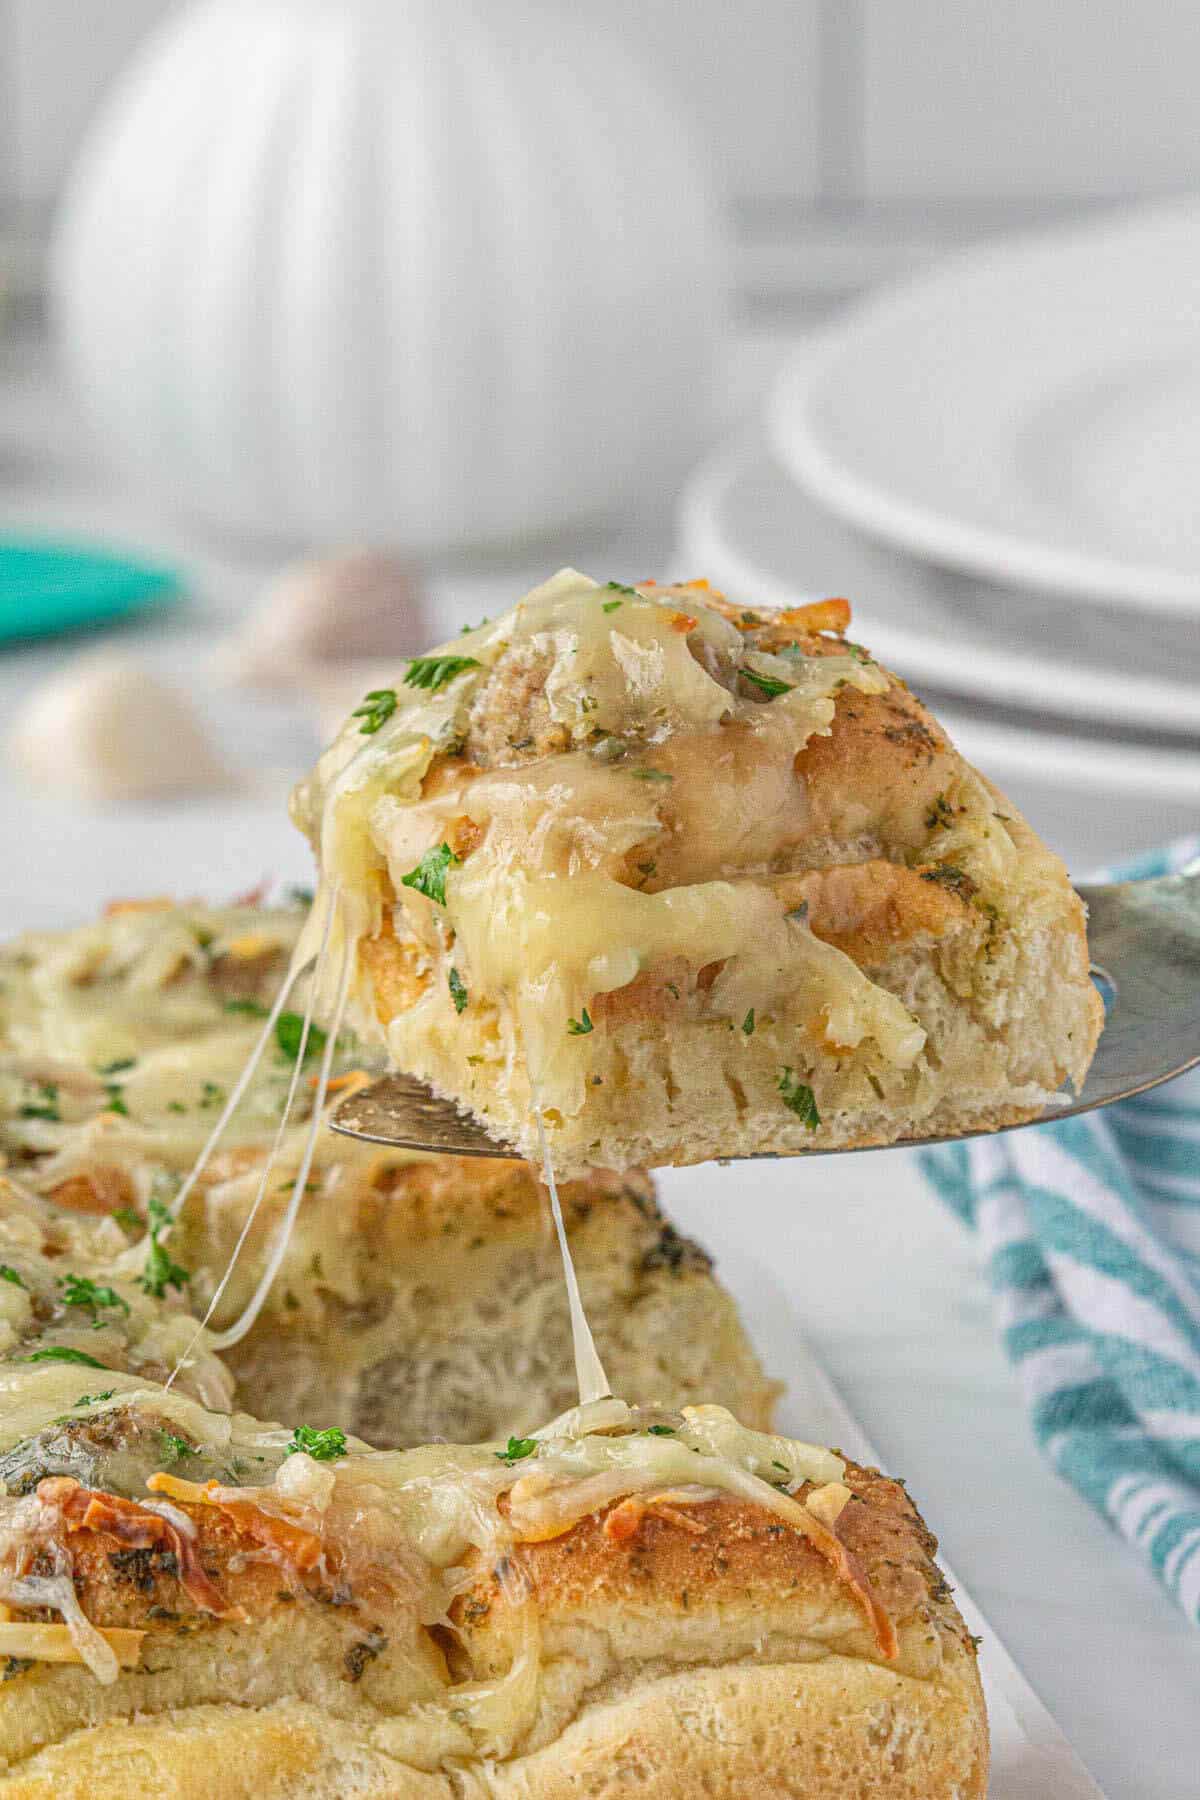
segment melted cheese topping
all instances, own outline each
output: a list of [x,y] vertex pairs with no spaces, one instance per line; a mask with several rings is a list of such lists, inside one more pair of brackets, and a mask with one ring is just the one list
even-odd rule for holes
[[[131,907],[73,932],[27,934],[0,950],[0,1140],[12,1153],[42,1157],[38,1185],[46,1189],[100,1163],[136,1174],[147,1165],[181,1174],[189,1170],[248,1060],[299,938],[305,915],[301,910],[266,912],[253,908],[168,907]],[[259,1142],[278,1124],[292,1069],[290,1060],[274,1048],[256,1081],[248,1086],[224,1137],[227,1150]],[[295,1005],[304,1005],[304,984],[299,985]]]
[[[318,846],[324,887],[338,880],[350,902],[342,929],[349,935],[377,933],[393,900],[432,964],[452,962],[472,993],[489,998],[518,1026],[533,1080],[549,1106],[574,1113],[585,1101],[578,1079],[558,1053],[569,1025],[597,996],[623,988],[654,963],[682,955],[694,968],[724,964],[709,1007],[740,1019],[751,1006],[802,1022],[823,1011],[829,1039],[851,1048],[870,1036],[885,1059],[907,1067],[920,1052],[925,1036],[904,1007],[786,912],[763,878],[754,880],[753,851],[761,845],[761,877],[769,875],[783,808],[797,806],[793,759],[813,733],[828,731],[839,688],[881,693],[889,678],[859,655],[779,656],[748,649],[740,632],[692,590],[616,591],[566,570],[503,618],[430,654],[475,660],[435,694],[397,689],[395,710],[379,731],[365,736],[353,719],[296,797],[295,812]],[[541,659],[548,716],[579,747],[519,767],[452,775],[427,799],[420,787],[435,754],[462,743],[473,697],[503,651]],[[625,861],[636,847],[653,870],[656,839],[682,840],[685,860],[711,877],[650,892],[634,886]],[[445,906],[405,883],[426,853],[451,839],[464,812],[479,842],[444,872]],[[393,1061],[410,1062],[424,1026],[420,1001],[393,1021],[387,1037]],[[359,983],[359,1028],[378,1032],[368,983]],[[725,787],[719,774],[735,739],[738,767]],[[753,768],[755,789],[747,795],[740,776]],[[320,903],[309,928],[309,948],[320,925]]]
[[[838,1456],[815,1446],[742,1428],[723,1408],[635,1409],[611,1398],[574,1408],[521,1444],[437,1445],[388,1454],[348,1438],[344,1456],[329,1464],[296,1452],[288,1431],[222,1410],[227,1395],[205,1393],[204,1369],[219,1366],[195,1340],[193,1320],[139,1292],[118,1228],[109,1220],[66,1220],[68,1239],[45,1253],[39,1208],[9,1188],[0,1221],[5,1267],[20,1278],[0,1282],[0,1308],[14,1333],[38,1332],[0,1370],[0,1452],[5,1473],[29,1497],[0,1502],[0,1599],[60,1612],[63,1626],[12,1624],[12,1653],[43,1660],[83,1662],[104,1683],[139,1660],[140,1634],[95,1629],[76,1599],[58,1490],[75,1490],[71,1480],[36,1488],[46,1475],[69,1473],[89,1488],[134,1500],[194,1538],[195,1526],[179,1505],[220,1507],[234,1524],[249,1523],[264,1553],[303,1572],[325,1557],[350,1583],[380,1581],[417,1624],[439,1622],[462,1585],[470,1551],[479,1550],[495,1565],[507,1546],[560,1536],[585,1516],[626,1497],[666,1495],[695,1503],[725,1491],[766,1507],[829,1553],[826,1518],[845,1468]],[[539,1691],[536,1611],[520,1611],[520,1638],[508,1673],[492,1682],[449,1688],[435,1706],[448,1721],[464,1720],[462,1750],[504,1755],[530,1727]],[[72,1329],[56,1272],[66,1265],[112,1288],[101,1307],[116,1323]],[[191,1333],[190,1393],[155,1380],[136,1365],[151,1342],[162,1355]],[[104,1371],[68,1362],[25,1360],[28,1347],[84,1343]],[[51,1559],[53,1574],[34,1577],[22,1573],[34,1548]],[[812,1509],[794,1495],[802,1483],[826,1499]],[[427,1718],[417,1736],[429,1743]]]
[[[842,952],[819,941],[762,880],[747,879],[746,851],[761,833],[764,876],[777,843],[779,812],[796,808],[794,758],[813,733],[829,731],[839,689],[884,692],[889,678],[859,654],[777,655],[758,651],[696,590],[618,589],[565,570],[500,619],[430,653],[438,686],[387,689],[383,709],[353,717],[293,800],[293,813],[317,848],[322,883],[296,962],[331,943],[353,957],[359,939],[393,927],[394,904],[444,988],[452,952],[455,977],[497,1009],[509,1065],[522,1065],[537,1114],[568,1286],[581,1398],[595,1399],[607,1387],[582,1311],[546,1152],[543,1104],[560,1116],[584,1110],[588,1088],[582,1063],[560,1054],[568,1032],[586,1035],[596,997],[626,988],[647,968],[681,956],[693,970],[717,966],[709,1007],[739,1021],[752,1008],[794,1018],[803,1030],[821,1014],[827,1039],[851,1050],[869,1036],[884,1059],[907,1066],[922,1049],[925,1034],[898,1000],[870,982]],[[458,752],[471,732],[473,703],[502,656],[528,670],[551,725],[574,748],[487,774],[465,767],[425,795],[422,787],[435,755]],[[677,777],[685,808],[688,855],[710,877],[649,892],[633,886],[625,862],[640,846],[652,873],[656,840],[679,829],[671,801]],[[758,778],[747,823],[747,795],[732,781],[713,804],[697,807],[732,735]],[[418,1067],[428,999],[398,1012],[386,1035],[396,1064]],[[378,1031],[371,981],[359,969],[354,988],[358,1029]],[[413,878],[429,853],[442,859],[434,885]],[[463,818],[469,827],[470,853],[450,854]],[[318,1008],[332,999],[317,975],[313,987]],[[756,801],[767,801],[766,826],[754,819]]]
[[[688,1407],[681,1414],[634,1408],[611,1398],[573,1409],[517,1446],[436,1444],[394,1452],[372,1451],[350,1438],[347,1455],[332,1464],[316,1463],[304,1453],[284,1456],[291,1434],[245,1418],[213,1414],[155,1388],[126,1391],[119,1404],[169,1417],[196,1440],[199,1455],[214,1463],[263,1452],[276,1468],[271,1480],[245,1485],[199,1484],[178,1474],[154,1475],[151,1491],[208,1503],[251,1504],[314,1532],[345,1554],[351,1575],[373,1565],[393,1570],[411,1553],[425,1566],[428,1581],[458,1565],[472,1547],[492,1553],[508,1544],[559,1535],[599,1506],[626,1494],[684,1486],[742,1495],[792,1519],[798,1504],[788,1490],[842,1481],[846,1466],[834,1452],[804,1442],[746,1429],[721,1406]],[[49,1426],[69,1383],[29,1397],[23,1424]],[[503,1512],[497,1503],[506,1495],[511,1505]]]
[[[289,1455],[289,1434],[241,1416],[220,1415],[161,1387],[128,1385],[109,1375],[114,1389],[90,1406],[95,1455],[79,1469],[87,1486],[159,1511],[188,1538],[196,1529],[179,1505],[220,1508],[235,1523],[262,1520],[268,1528],[255,1534],[285,1569],[294,1554],[306,1571],[327,1557],[350,1585],[380,1580],[417,1622],[439,1622],[463,1582],[470,1551],[481,1551],[494,1567],[510,1546],[561,1536],[586,1516],[629,1496],[666,1496],[696,1502],[727,1492],[765,1507],[829,1552],[828,1515],[836,1515],[845,1465],[833,1452],[799,1441],[745,1429],[723,1408],[703,1405],[672,1414],[607,1399],[573,1409],[521,1443],[462,1446],[439,1444],[399,1452],[375,1452],[351,1438],[337,1461],[317,1463],[303,1451]],[[68,1482],[46,1484],[24,1499],[0,1503],[0,1596],[15,1605],[47,1606],[62,1613],[68,1630],[14,1653],[86,1662],[103,1682],[136,1659],[140,1638],[96,1631],[79,1608],[70,1579],[70,1556],[57,1508]],[[53,1453],[54,1435],[81,1370],[2,1367],[4,1440],[19,1428],[28,1434],[26,1486],[39,1482],[39,1458]],[[526,1610],[527,1642],[471,1726],[483,1743],[513,1743],[530,1721],[537,1693],[535,1615]],[[138,1463],[125,1441],[140,1428],[139,1443],[171,1427],[190,1439],[186,1475]],[[54,1574],[34,1580],[20,1572],[34,1545],[52,1557]],[[451,1688],[444,1704],[458,1706],[462,1691]],[[814,1507],[795,1496],[800,1487],[809,1487]],[[104,1429],[104,1413],[126,1430]]]

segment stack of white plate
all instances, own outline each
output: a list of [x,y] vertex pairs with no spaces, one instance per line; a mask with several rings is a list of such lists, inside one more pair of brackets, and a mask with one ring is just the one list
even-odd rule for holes
[[932,698],[968,754],[1008,787],[1077,863],[1104,861],[1200,826],[1200,204],[1188,202],[971,253],[865,303],[802,345],[777,382],[762,425],[721,450],[694,478],[683,503],[682,546],[686,562],[735,594],[781,604],[820,594],[847,594],[855,604],[855,634]]

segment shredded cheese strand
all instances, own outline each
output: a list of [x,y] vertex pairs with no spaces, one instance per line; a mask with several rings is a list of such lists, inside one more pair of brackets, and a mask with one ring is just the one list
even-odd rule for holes
[[[261,1206],[280,1151],[300,1083],[312,1023],[314,998],[320,987],[341,889],[334,887],[314,968],[314,977],[304,1015],[300,1039],[284,1107],[269,1156],[265,1162],[254,1199],[223,1274],[200,1321],[170,1373],[165,1386],[169,1390],[190,1357],[220,1303]],[[256,1048],[225,1109],[213,1135],[181,1191],[185,1194],[231,1114],[231,1107],[243,1090],[265,1047],[267,1032],[273,1031],[283,997],[289,994],[301,969],[314,965],[306,962],[293,971],[284,984]],[[293,1206],[297,1189],[301,1194],[307,1181],[315,1135],[311,1129],[306,1156],[289,1205],[289,1218],[294,1218]],[[327,1077],[341,1020],[340,1013],[336,1028],[327,1037],[321,1072]],[[314,1100],[312,1122],[319,1125],[323,1091]]]
[[97,1681],[106,1686],[114,1684],[118,1676],[120,1663],[116,1650],[106,1637],[84,1614],[73,1584],[70,1561],[65,1551],[57,1551],[57,1572],[49,1576],[32,1575],[6,1579],[3,1590],[6,1600],[21,1606],[48,1607],[59,1612],[64,1620],[64,1627],[78,1654],[78,1660],[87,1666]]
[[226,1101],[209,1136],[171,1205],[172,1215],[178,1218],[187,1199],[226,1129],[252,1078],[267,1046],[273,1038],[277,1021],[297,981],[312,966],[313,958],[295,965],[289,972],[271,1008],[254,1049]]
[[[313,1102],[309,1131],[302,1160],[294,1182],[287,1209],[258,1286],[239,1318],[223,1332],[212,1337],[212,1348],[224,1350],[238,1343],[253,1326],[277,1275],[290,1242],[299,1208],[306,1189],[319,1134],[324,1122],[323,1115],[337,1038],[341,1029],[355,963],[353,939],[346,933],[334,1012],[330,1022]],[[305,1035],[311,1018],[313,1001],[310,997],[305,1016]],[[335,888],[331,903],[331,916],[338,906],[340,889]],[[314,994],[320,985],[314,980]]]
[[[16,1622],[0,1623],[0,1656],[22,1658],[44,1662],[86,1664],[87,1660],[78,1647],[68,1625]],[[96,1628],[98,1636],[113,1653],[119,1666],[123,1668],[136,1667],[140,1659],[141,1645],[146,1633],[140,1629]]]
[[543,1177],[549,1192],[553,1219],[561,1255],[569,1307],[575,1364],[580,1403],[584,1405],[605,1398],[613,1391],[599,1357],[583,1303],[576,1272],[566,1233],[552,1160],[549,1148],[538,1088],[530,1070],[531,1099],[537,1124]]

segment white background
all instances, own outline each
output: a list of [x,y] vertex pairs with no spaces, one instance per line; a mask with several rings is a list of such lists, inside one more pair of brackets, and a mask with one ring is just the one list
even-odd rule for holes
[[[593,9],[597,28],[617,34],[649,63],[687,108],[710,155],[742,248],[742,280],[750,298],[784,288],[821,292],[852,287],[882,268],[1010,221],[1055,214],[1125,196],[1171,192],[1200,184],[1200,136],[1195,99],[1200,68],[1200,8],[1191,0],[1047,0],[1006,6],[983,0],[609,0]],[[96,100],[137,41],[181,0],[0,0],[0,230],[38,235]],[[548,8],[575,0],[541,0]]]

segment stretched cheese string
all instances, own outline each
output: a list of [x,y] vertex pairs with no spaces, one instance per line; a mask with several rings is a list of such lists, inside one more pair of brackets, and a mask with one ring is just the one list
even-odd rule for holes
[[[333,913],[332,907],[318,956],[296,964],[289,972],[273,1004],[254,1048],[226,1101],[209,1136],[170,1206],[171,1214],[178,1218],[187,1199],[226,1129],[252,1078],[267,1046],[273,1039],[277,1021],[297,981],[316,961],[319,967],[325,954]],[[305,1033],[310,1012],[306,1009]]]
[[[314,1097],[306,1145],[285,1214],[256,1290],[239,1318],[223,1332],[211,1338],[212,1347],[217,1350],[227,1349],[241,1340],[254,1324],[278,1273],[290,1241],[301,1201],[305,1192],[319,1134],[324,1124],[323,1115],[337,1039],[342,1024],[355,962],[353,941],[348,935],[343,950],[334,1010],[329,1025]],[[306,1030],[311,1017],[312,1002],[311,997],[305,1015]],[[334,906],[339,897],[335,889]]]
[[[186,1363],[220,1303],[261,1206],[287,1130],[304,1067],[313,1018],[314,1000],[321,987],[334,920],[340,902],[340,887],[333,888],[317,955],[290,973],[271,1012],[265,1031],[232,1093],[231,1102],[235,1103],[255,1068],[285,997],[291,992],[300,971],[316,964],[286,1098],[271,1150],[265,1162],[253,1202],[221,1278],[198,1325],[175,1364],[165,1385],[168,1390]],[[286,1250],[299,1203],[306,1188],[352,968],[352,952],[347,939],[339,982],[336,1020],[327,1035],[305,1150],[282,1226],[268,1261],[267,1270],[246,1310],[232,1328],[238,1335],[212,1339],[214,1346],[227,1347],[246,1333],[260,1309]],[[180,1194],[185,1198],[233,1110],[228,1104]],[[173,1209],[178,1214],[180,1200]]]
[[580,1404],[585,1405],[611,1395],[611,1385],[598,1355],[582,1299],[572,1255],[568,1242],[544,1120],[539,1090],[526,1059],[533,1108],[537,1125],[543,1177],[549,1193],[553,1220],[560,1250],[567,1293]]

